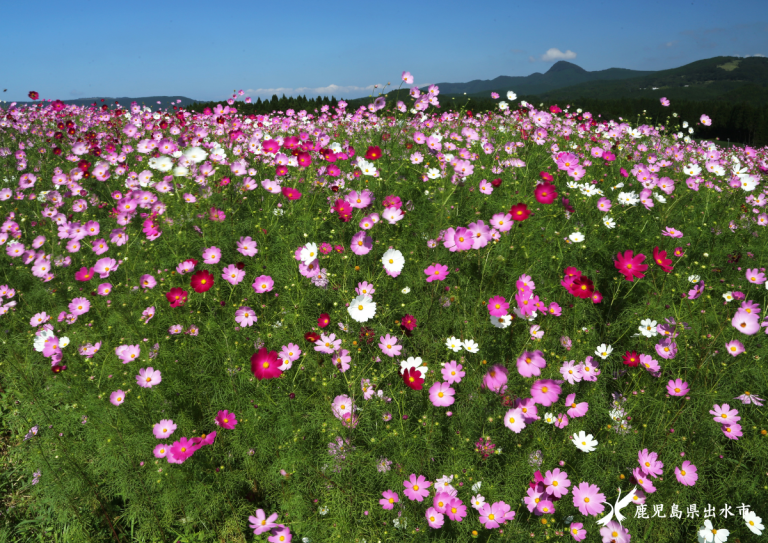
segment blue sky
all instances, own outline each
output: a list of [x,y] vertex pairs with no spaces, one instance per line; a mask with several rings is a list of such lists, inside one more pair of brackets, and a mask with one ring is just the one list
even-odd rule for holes
[[34,89],[45,99],[179,95],[201,100],[222,100],[241,88],[254,99],[282,95],[335,95],[337,99],[372,95],[374,84],[398,86],[403,69],[413,73],[417,85],[523,75],[546,71],[557,59],[566,59],[590,71],[617,67],[642,70],[668,69],[713,56],[768,55],[768,11],[765,0],[642,0],[595,0],[532,2],[400,1],[373,2],[340,0],[332,2],[298,0],[217,4],[197,1],[59,2],[40,0],[33,3],[9,2],[2,10],[4,22],[0,43],[4,58],[0,76],[0,101],[28,100],[27,92]]

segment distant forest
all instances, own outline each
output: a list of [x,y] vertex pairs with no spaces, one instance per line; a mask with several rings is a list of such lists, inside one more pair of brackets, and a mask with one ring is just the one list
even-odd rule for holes
[[[674,101],[670,107],[663,107],[658,100],[649,98],[595,99],[581,98],[565,101],[542,101],[538,96],[522,96],[509,105],[514,108],[522,99],[540,108],[543,102],[545,108],[555,104],[564,109],[567,104],[572,112],[580,108],[604,119],[612,119],[618,122],[619,118],[633,123],[646,124],[666,124],[668,120],[672,126],[686,120],[695,131],[691,138],[727,141],[759,147],[768,145],[768,104],[756,105],[746,102],[708,101]],[[330,105],[332,113],[338,102],[335,97],[319,97],[307,100],[306,96],[290,97],[273,95],[271,100],[258,100],[249,104],[239,101],[234,105],[239,113],[246,115],[255,114],[265,114],[292,109],[296,112],[304,110],[311,114],[317,114],[323,105]],[[498,100],[483,98],[454,97],[440,95],[441,105],[439,109],[430,106],[428,111],[469,111],[473,113],[483,113],[489,111],[498,111]],[[184,108],[191,111],[202,112],[207,107],[213,109],[219,102],[197,102]],[[348,112],[373,102],[373,98],[348,100]],[[707,127],[698,123],[702,113],[712,118],[712,125]],[[388,99],[386,110],[376,113],[380,116],[387,111],[394,114],[395,100]],[[676,119],[672,117],[673,111],[679,115]],[[406,93],[404,98],[412,102]]]

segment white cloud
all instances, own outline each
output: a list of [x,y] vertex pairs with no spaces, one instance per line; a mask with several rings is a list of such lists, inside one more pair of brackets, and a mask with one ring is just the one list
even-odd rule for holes
[[568,60],[576,58],[577,54],[571,50],[567,50],[564,52],[556,48],[549,48],[546,53],[539,58],[539,60],[547,62],[551,61],[564,60]]

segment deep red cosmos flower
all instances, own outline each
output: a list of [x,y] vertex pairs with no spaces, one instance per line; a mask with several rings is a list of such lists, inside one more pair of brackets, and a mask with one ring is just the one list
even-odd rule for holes
[[518,221],[522,221],[526,219],[530,216],[530,211],[525,203],[519,203],[512,206],[509,212],[513,220]]
[[190,285],[196,293],[202,293],[206,292],[213,286],[214,282],[214,277],[209,271],[203,270],[198,272],[191,276]]
[[281,376],[282,372],[279,368],[282,364],[276,351],[269,351],[263,346],[258,352],[253,354],[251,358],[251,369],[254,375],[258,380],[275,378]]
[[401,321],[401,326],[409,331],[413,331],[417,326],[417,320],[413,315],[406,314]]
[[306,341],[313,343],[320,339],[320,335],[314,332],[306,332],[304,336]]
[[590,298],[594,292],[594,285],[592,281],[588,278],[582,275],[575,279],[572,284],[571,289],[571,293],[575,296],[579,298]]
[[673,269],[672,265],[672,260],[667,257],[667,252],[658,248],[660,247],[655,247],[653,253],[653,259],[666,273],[670,273]]
[[406,385],[410,388],[414,390],[421,390],[423,386],[424,379],[420,371],[419,371],[414,368],[409,368],[403,372],[403,380]]
[[322,313],[318,318],[318,325],[322,328],[323,328],[327,327],[330,323],[330,318],[329,314],[325,313]]
[[500,186],[502,183],[502,179],[500,178],[498,178],[491,181],[491,185],[496,188]]
[[39,93],[35,91],[30,91],[28,95],[32,100],[37,100],[39,97]]
[[175,287],[170,290],[170,292],[166,293],[166,297],[170,303],[172,308],[182,305],[187,301],[188,292],[178,287]]
[[534,191],[534,195],[537,202],[544,204],[551,204],[559,194],[556,191],[554,186],[546,182],[541,184],[537,185]]
[[633,351],[631,352],[627,351],[623,358],[623,364],[632,367],[637,367],[640,361],[637,352]]
[[382,150],[377,146],[369,146],[365,156],[366,160],[376,160],[382,156]]

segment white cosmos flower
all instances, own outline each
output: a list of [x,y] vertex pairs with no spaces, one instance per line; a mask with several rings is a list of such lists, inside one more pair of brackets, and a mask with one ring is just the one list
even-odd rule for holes
[[461,351],[464,343],[453,336],[452,336],[446,340],[446,346],[453,351],[457,352]]
[[173,167],[173,163],[172,159],[166,156],[163,156],[156,159],[153,167],[161,172],[165,172],[170,171]]
[[172,172],[174,176],[184,176],[188,175],[189,171],[188,168],[182,166],[178,166],[174,168]]
[[583,241],[584,241],[585,237],[582,233],[578,232],[574,232],[568,236],[569,240],[574,243],[579,243]]
[[513,101],[517,99],[517,95],[512,91],[508,91],[507,94],[507,99],[511,101]]
[[730,532],[726,529],[714,529],[712,522],[708,518],[704,522],[704,526],[700,527],[698,533],[698,542],[715,543],[722,543],[726,542]]
[[46,329],[41,332],[41,333],[37,335],[34,341],[34,347],[37,352],[42,352],[45,346],[47,340],[53,338],[54,334],[52,330]]
[[700,276],[694,274],[689,276],[688,279],[689,282],[695,284],[699,282],[700,280]]
[[427,176],[431,179],[436,179],[441,177],[440,174],[440,170],[436,168],[430,168],[427,172]]
[[733,300],[734,299],[733,295],[731,291],[729,291],[724,294],[723,295],[724,298],[726,302],[727,303]]
[[59,340],[58,344],[60,348],[63,348],[67,346],[70,342],[70,341],[68,337],[60,337]]
[[615,228],[616,224],[614,220],[606,215],[603,219],[604,224],[607,228],[611,229]]
[[550,412],[546,412],[544,416],[544,422],[548,424],[553,424],[556,420],[556,418],[554,414]]
[[649,338],[658,335],[656,328],[657,324],[657,321],[650,319],[645,319],[641,321],[639,328],[642,335]]
[[762,534],[764,527],[762,523],[762,518],[758,516],[752,511],[745,511],[743,517],[745,522],[748,529],[758,536]]
[[473,493],[477,493],[481,488],[482,485],[482,481],[477,481],[476,483],[472,485],[471,490]]
[[193,162],[198,163],[202,162],[207,158],[208,154],[206,151],[199,147],[190,147],[183,152],[183,155]]
[[598,443],[594,438],[592,434],[587,434],[583,431],[581,431],[571,436],[571,437],[575,446],[580,450],[587,453],[591,452],[595,450]]
[[366,322],[375,316],[376,312],[376,304],[368,295],[361,295],[354,298],[350,303],[348,308],[348,312],[353,319],[358,322]]
[[318,254],[318,248],[316,243],[308,243],[302,249],[300,253],[300,258],[302,262],[306,265],[308,265],[317,258]]
[[490,319],[491,322],[495,327],[503,329],[509,327],[512,321],[512,317],[509,315],[504,315],[500,317],[491,316]]
[[408,294],[410,292],[410,288],[408,287],[406,287],[401,290],[401,292],[404,294]]
[[401,252],[395,249],[388,249],[382,257],[382,263],[385,269],[389,272],[400,273],[404,266],[405,260]]
[[688,164],[683,168],[683,172],[690,177],[694,177],[699,175],[701,173],[701,169],[698,165],[692,164]]
[[595,354],[605,360],[612,353],[613,349],[610,345],[602,344],[596,348]]
[[477,343],[470,339],[463,341],[464,348],[469,352],[474,353],[480,352],[479,351],[479,346]]
[[421,357],[410,357],[406,360],[400,362],[401,372],[400,370],[401,376],[406,370],[413,369],[419,371],[424,377],[428,369],[426,366],[422,366],[423,361],[422,361]]

